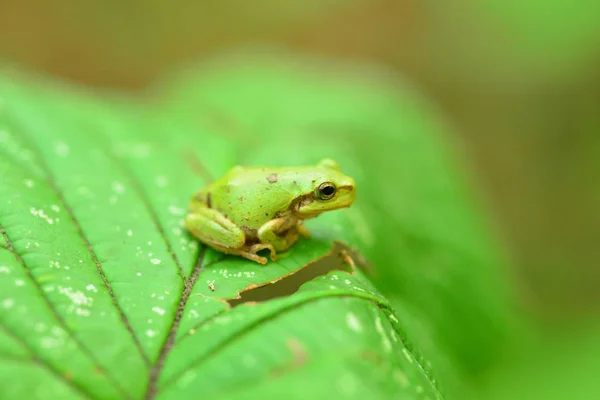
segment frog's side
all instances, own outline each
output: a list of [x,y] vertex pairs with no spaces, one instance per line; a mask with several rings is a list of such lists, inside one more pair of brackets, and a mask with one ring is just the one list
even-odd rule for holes
[[354,202],[356,192],[354,180],[342,173],[334,161],[325,158],[317,166],[307,167],[273,168],[259,167],[235,167],[223,177],[196,193],[191,200],[190,209],[185,221],[187,229],[202,242],[215,249],[228,254],[236,254],[262,264],[266,263],[267,259],[256,254],[259,250],[270,249],[272,261],[276,259],[276,252],[284,251],[296,242],[298,234],[309,235],[301,224],[303,220],[315,217],[324,212],[350,206]]

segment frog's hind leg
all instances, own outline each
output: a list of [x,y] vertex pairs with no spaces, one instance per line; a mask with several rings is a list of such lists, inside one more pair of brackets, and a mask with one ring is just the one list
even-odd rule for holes
[[246,258],[261,264],[267,264],[267,259],[256,254],[260,250],[267,248],[271,250],[271,258],[275,260],[275,251],[271,245],[258,244],[247,246],[245,233],[231,221],[218,211],[204,206],[196,206],[185,219],[186,228],[203,243],[223,253],[239,255]]
[[229,250],[234,250],[244,246],[246,238],[244,232],[231,221],[218,211],[207,207],[195,207],[188,215],[185,220],[186,228],[196,237],[207,244],[214,244],[223,248],[222,251]]
[[258,233],[258,237],[261,243],[271,244],[276,251],[285,251],[298,240],[298,231],[296,225],[296,221],[290,219],[280,218],[276,218],[266,223],[259,228]]

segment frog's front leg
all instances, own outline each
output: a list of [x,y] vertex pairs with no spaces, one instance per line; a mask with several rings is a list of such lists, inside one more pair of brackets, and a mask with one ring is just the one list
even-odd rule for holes
[[285,251],[297,241],[298,237],[298,231],[296,227],[297,221],[291,218],[276,218],[262,225],[258,231],[258,238],[261,243],[270,244],[273,246],[276,251]]
[[298,220],[296,227],[299,234],[305,238],[310,238],[311,236],[310,232],[307,229],[304,225],[303,220]]
[[246,245],[246,237],[244,232],[230,220],[217,210],[213,209],[202,203],[196,203],[186,218],[185,223],[188,230],[203,243],[223,253],[239,255],[246,258],[262,264],[266,264],[267,259],[256,254],[259,250],[268,249],[271,251],[271,258],[275,261],[275,250],[272,245],[266,244],[251,245],[251,246]]

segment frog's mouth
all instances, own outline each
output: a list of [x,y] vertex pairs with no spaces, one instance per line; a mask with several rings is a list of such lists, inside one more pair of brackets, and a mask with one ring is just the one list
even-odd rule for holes
[[295,216],[301,219],[306,219],[315,217],[324,212],[350,207],[355,200],[356,192],[355,187],[350,185],[338,187],[335,196],[327,200],[322,200],[315,198],[314,192],[300,197],[291,208]]

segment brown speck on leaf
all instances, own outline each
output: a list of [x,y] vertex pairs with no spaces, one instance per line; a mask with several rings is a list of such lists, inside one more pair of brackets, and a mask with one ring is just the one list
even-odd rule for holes
[[273,183],[277,182],[278,178],[277,174],[273,173],[269,175],[268,174],[267,178],[266,178],[269,183]]
[[243,202],[245,200],[244,196],[240,196],[239,198],[238,196],[238,200],[241,202]]
[[367,350],[362,353],[361,356],[364,359],[375,364],[381,364],[382,362],[382,360],[380,356],[375,353],[372,352]]
[[273,370],[272,373],[273,376],[279,376],[290,371],[301,367],[307,362],[308,356],[307,352],[302,345],[298,340],[294,338],[290,338],[286,343],[286,345],[292,354],[292,358],[289,362],[284,365]]
[[297,365],[301,365],[305,363],[307,358],[307,354],[302,345],[298,340],[294,338],[290,338],[286,344],[288,348],[292,353],[294,357],[294,363]]

